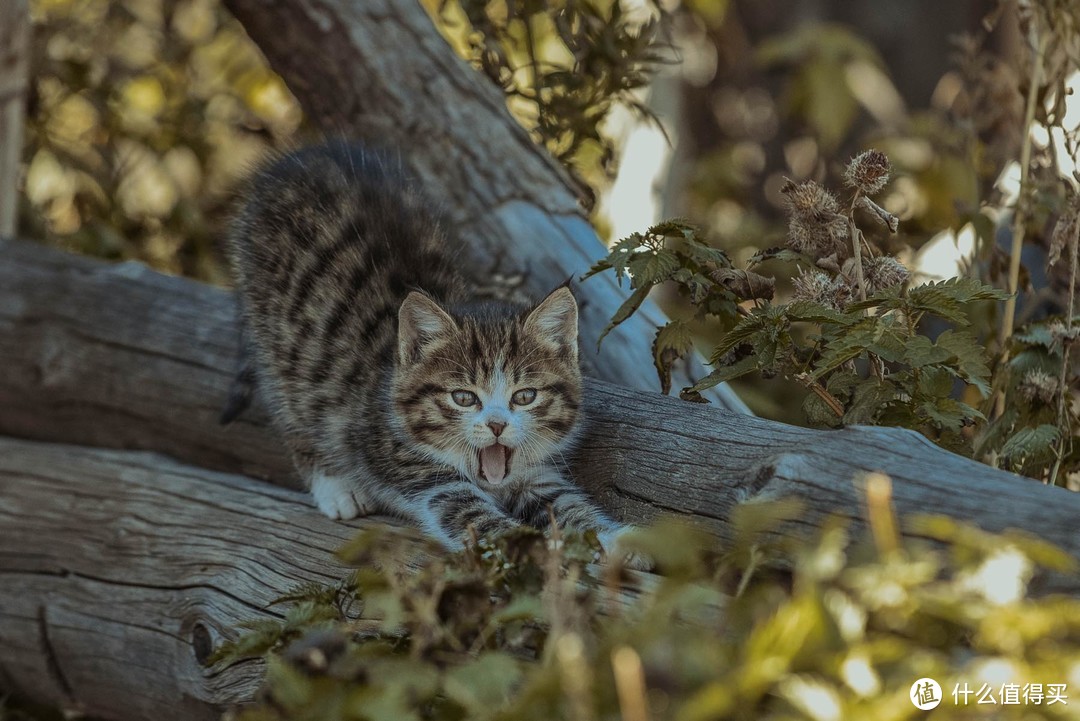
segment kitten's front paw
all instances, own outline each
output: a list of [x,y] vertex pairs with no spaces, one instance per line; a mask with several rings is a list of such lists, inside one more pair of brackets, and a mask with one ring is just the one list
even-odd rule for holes
[[372,514],[375,510],[374,504],[366,495],[365,491],[349,480],[316,472],[312,479],[311,492],[318,509],[331,519],[346,520]]
[[607,559],[620,559],[623,566],[630,569],[645,571],[652,570],[655,564],[647,555],[638,551],[628,551],[623,548],[622,537],[628,533],[636,529],[632,526],[624,526],[610,530],[598,532],[598,537]]

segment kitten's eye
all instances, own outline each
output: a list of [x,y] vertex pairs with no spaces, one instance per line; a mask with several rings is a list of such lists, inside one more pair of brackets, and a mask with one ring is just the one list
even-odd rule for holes
[[470,407],[476,405],[478,402],[478,398],[474,392],[459,389],[459,390],[452,391],[452,398],[457,405],[464,407]]
[[536,399],[537,393],[536,389],[530,389],[523,389],[515,392],[512,398],[512,402],[516,405],[523,406],[531,404]]

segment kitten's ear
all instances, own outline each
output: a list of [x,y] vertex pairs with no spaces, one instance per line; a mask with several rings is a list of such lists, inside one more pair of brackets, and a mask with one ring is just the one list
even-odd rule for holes
[[429,348],[457,328],[457,322],[434,301],[424,294],[412,291],[403,302],[398,312],[398,350],[399,360],[403,363],[412,362]]
[[573,360],[577,360],[578,334],[578,306],[572,292],[565,286],[561,286],[551,293],[535,308],[527,316],[524,325],[525,331],[561,350],[567,351]]

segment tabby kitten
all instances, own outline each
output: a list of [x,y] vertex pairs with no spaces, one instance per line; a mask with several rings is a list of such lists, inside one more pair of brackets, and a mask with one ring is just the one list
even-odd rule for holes
[[252,384],[259,389],[319,507],[329,518],[350,518],[380,511],[407,518],[451,549],[463,546],[469,525],[481,533],[502,531],[524,523],[543,528],[550,526],[549,508],[559,526],[596,530],[607,549],[623,529],[555,468],[579,427],[582,382],[578,359],[577,304],[569,288],[559,287],[531,310],[499,302],[471,302],[456,266],[463,258],[424,199],[385,156],[353,146],[336,144],[307,149],[282,157],[257,175],[229,234],[228,247],[243,312],[248,357],[223,418],[226,423],[242,411]]

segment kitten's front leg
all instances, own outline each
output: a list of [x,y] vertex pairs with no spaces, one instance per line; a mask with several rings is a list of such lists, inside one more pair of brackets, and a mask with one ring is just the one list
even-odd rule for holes
[[[618,555],[620,538],[635,527],[614,521],[582,490],[553,469],[546,468],[534,479],[521,488],[512,500],[510,507],[512,514],[537,528],[546,528],[550,525],[552,516],[559,527],[584,531],[594,529],[606,555]],[[644,570],[650,569],[653,565],[648,558],[635,554],[627,554],[623,562],[629,567]]]
[[491,496],[466,480],[456,480],[433,485],[410,494],[399,509],[402,513],[415,519],[422,530],[439,541],[450,550],[460,550],[468,538],[468,530],[471,525],[480,535],[497,534],[518,527],[519,523],[505,513]]
[[346,520],[370,515],[376,511],[377,505],[362,486],[353,478],[329,474],[315,467],[309,474],[311,493],[316,505],[322,513],[332,519]]

